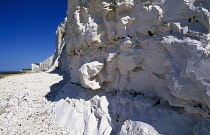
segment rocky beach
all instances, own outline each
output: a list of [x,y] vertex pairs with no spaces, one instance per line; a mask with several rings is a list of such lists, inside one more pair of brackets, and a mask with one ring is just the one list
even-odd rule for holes
[[[49,101],[45,98],[46,94],[50,92],[50,89],[53,84],[59,83],[59,81],[63,80],[63,76],[55,73],[26,73],[28,74],[23,74],[8,76],[0,79],[0,117],[0,134],[3,135],[43,135],[66,135],[71,133],[63,128],[57,127],[51,117],[49,110],[52,101]],[[57,87],[59,90],[59,85]]]

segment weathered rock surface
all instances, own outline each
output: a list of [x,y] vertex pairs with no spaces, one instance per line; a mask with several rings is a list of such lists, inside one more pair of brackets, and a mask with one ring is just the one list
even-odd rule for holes
[[210,34],[210,14],[209,9],[210,5],[210,1],[206,0],[201,1],[197,0],[180,0],[176,1],[172,0],[158,0],[148,1],[126,0],[118,0],[114,1],[110,0],[94,0],[84,1],[72,0],[68,2],[67,20],[65,32],[65,38],[67,58],[61,57],[61,59],[69,59],[69,63],[66,63],[71,73],[71,82],[79,84],[86,88],[94,89],[101,89],[107,92],[118,90],[121,91],[130,91],[141,92],[150,97],[158,97],[168,102],[171,106],[184,107],[187,112],[196,113],[209,117],[210,109],[210,81],[209,74],[210,68],[209,64]]

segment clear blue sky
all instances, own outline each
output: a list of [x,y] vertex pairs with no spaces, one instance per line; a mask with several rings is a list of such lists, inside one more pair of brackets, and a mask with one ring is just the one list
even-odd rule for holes
[[36,63],[40,62],[44,60],[53,54],[55,47],[55,40],[56,42],[55,32],[58,25],[63,21],[66,16],[67,4],[67,0],[0,0],[0,71],[18,71],[25,68],[31,68],[31,63]]

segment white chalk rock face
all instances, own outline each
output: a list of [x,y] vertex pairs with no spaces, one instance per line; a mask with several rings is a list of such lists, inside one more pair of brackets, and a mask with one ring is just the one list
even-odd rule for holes
[[152,97],[158,97],[167,101],[173,106],[184,107],[187,112],[198,113],[202,115],[209,116],[210,110],[210,77],[209,79],[210,64],[209,54],[210,48],[210,14],[209,10],[210,4],[210,0],[181,0],[177,1],[171,0],[158,0],[150,1],[128,0],[89,0],[87,1],[69,0],[68,3],[67,19],[64,40],[66,45],[64,53],[60,58],[61,64],[60,68],[68,69],[71,74],[71,82],[83,85],[83,87],[93,89],[91,90],[101,89],[107,92],[118,90],[123,91],[131,91],[142,92],[146,95]]
[[[83,135],[81,134],[88,135],[108,135],[112,132],[112,128],[110,124],[110,119],[111,119],[109,115],[108,108],[109,103],[106,98],[105,96],[101,97],[97,96],[95,96],[89,100],[84,97],[84,95],[79,95],[81,94],[85,94],[82,88],[79,87],[70,83],[67,83],[61,90],[56,97],[55,101],[59,100],[58,101],[52,111],[53,111],[52,115],[59,126],[69,128],[69,130],[73,133],[77,135]],[[82,99],[77,99],[77,98],[81,98]]]

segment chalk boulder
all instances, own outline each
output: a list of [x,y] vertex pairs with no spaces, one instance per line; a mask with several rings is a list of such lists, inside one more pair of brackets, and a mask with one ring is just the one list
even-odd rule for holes
[[94,78],[103,68],[104,64],[97,61],[95,61],[93,62],[87,63],[81,66],[80,70],[79,68],[80,77],[82,85],[86,88],[90,88],[94,90],[99,89],[100,87],[99,81],[98,81],[95,79]]

